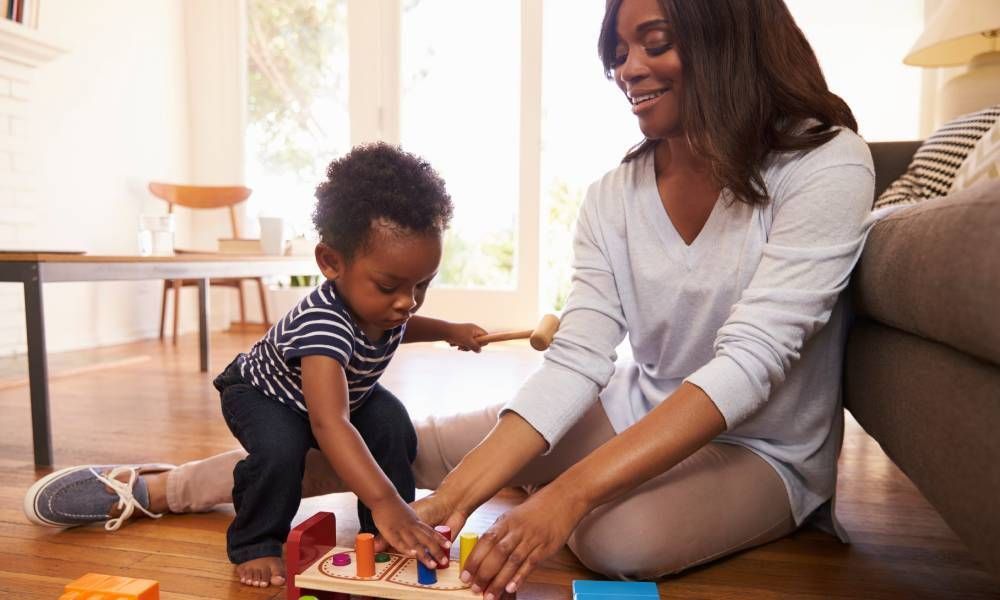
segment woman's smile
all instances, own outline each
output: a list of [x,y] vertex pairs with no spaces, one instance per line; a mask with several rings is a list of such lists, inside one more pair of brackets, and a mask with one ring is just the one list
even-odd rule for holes
[[663,89],[648,91],[631,91],[627,93],[627,97],[631,104],[633,114],[638,114],[655,106],[661,97],[670,91],[669,87]]

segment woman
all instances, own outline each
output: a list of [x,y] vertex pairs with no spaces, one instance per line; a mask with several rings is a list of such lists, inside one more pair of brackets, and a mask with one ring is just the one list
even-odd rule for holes
[[[536,564],[567,543],[585,565],[608,576],[654,578],[787,535],[813,513],[829,516],[843,427],[839,384],[846,315],[840,297],[867,233],[874,180],[870,156],[848,107],[827,88],[813,52],[781,0],[609,0],[598,45],[608,75],[624,93],[645,138],[618,167],[591,186],[580,212],[576,233],[573,285],[558,333],[540,368],[505,407],[418,423],[417,486],[437,489],[413,506],[424,520],[460,529],[471,512],[506,484],[547,484],[485,531],[467,562],[463,578],[489,598],[518,588]],[[148,477],[141,490],[147,509],[185,512],[228,501],[233,466],[242,456],[236,451]],[[320,457],[313,456],[307,468],[306,495],[338,490],[338,481]],[[635,360],[615,368],[614,349],[628,333]],[[115,492],[127,508],[135,501],[128,485]]]
[[[455,531],[480,503],[549,448],[571,467],[535,475],[549,484],[501,517],[479,540],[462,577],[490,597],[519,587],[534,565],[567,543],[586,566],[611,576],[659,577],[787,534],[833,497],[843,423],[838,390],[845,333],[845,305],[837,300],[862,249],[875,182],[870,157],[849,108],[827,88],[813,52],[781,0],[609,0],[598,45],[607,73],[626,95],[646,139],[616,169],[591,186],[580,212],[576,234],[573,285],[559,332],[542,366],[504,409],[495,428],[416,509],[429,522],[447,521]],[[613,350],[627,332],[636,362],[614,369]]]

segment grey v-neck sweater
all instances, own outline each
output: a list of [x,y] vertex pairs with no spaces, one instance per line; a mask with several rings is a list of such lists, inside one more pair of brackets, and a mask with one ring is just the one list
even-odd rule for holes
[[[580,211],[575,238],[572,287],[558,332],[541,366],[506,407],[527,420],[553,446],[598,397],[618,433],[638,421],[686,380],[707,392],[725,419],[728,430],[716,440],[746,446],[770,463],[784,480],[797,524],[833,495],[843,428],[840,378],[847,323],[844,302],[840,300],[871,224],[874,173],[867,144],[855,134],[843,129],[832,141],[808,153],[774,155],[762,173],[772,202],[762,208],[731,201],[725,189],[694,243],[686,245],[671,223],[657,192],[652,153],[618,167],[590,186]],[[627,334],[633,357],[616,365],[615,348]]]

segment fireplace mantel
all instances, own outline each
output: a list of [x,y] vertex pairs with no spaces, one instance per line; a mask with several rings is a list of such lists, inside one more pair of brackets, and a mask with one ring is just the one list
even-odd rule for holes
[[65,51],[46,40],[39,32],[24,25],[0,18],[0,58],[12,62],[31,68],[37,67],[52,60],[65,52]]

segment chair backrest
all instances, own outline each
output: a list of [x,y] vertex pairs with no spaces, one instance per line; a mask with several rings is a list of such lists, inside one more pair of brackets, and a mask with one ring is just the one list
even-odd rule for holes
[[249,188],[242,186],[199,186],[179,185],[157,182],[150,182],[148,188],[152,194],[168,202],[168,212],[173,212],[174,205],[181,206],[192,209],[203,209],[228,208],[232,227],[233,237],[239,238],[239,233],[234,206],[248,198],[253,191]]

